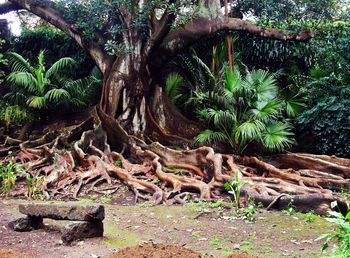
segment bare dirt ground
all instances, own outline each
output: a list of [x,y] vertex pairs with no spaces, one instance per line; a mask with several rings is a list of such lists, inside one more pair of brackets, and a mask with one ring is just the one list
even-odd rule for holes
[[[129,257],[116,255],[128,253],[122,248],[137,246],[141,250],[139,245],[144,243],[173,245],[184,247],[200,254],[204,257],[226,257],[231,254],[244,253],[259,257],[320,257],[324,255],[320,253],[321,242],[314,240],[322,234],[332,232],[335,228],[321,217],[312,215],[311,222],[306,220],[311,217],[298,213],[290,215],[282,212],[267,212],[259,209],[254,216],[256,221],[250,224],[241,219],[237,219],[226,206],[219,203],[211,204],[202,202],[190,204],[186,206],[153,206],[147,203],[135,206],[125,205],[112,205],[106,204],[105,234],[103,239],[89,239],[75,243],[71,246],[61,246],[59,229],[65,223],[45,219],[46,229],[21,233],[10,230],[7,225],[9,221],[21,216],[18,211],[18,203],[27,202],[23,200],[3,199],[0,203],[0,258],[50,257],[55,258],[67,257],[71,258],[90,257]],[[88,203],[93,201],[84,199],[79,203]],[[102,199],[105,203],[110,200]]]

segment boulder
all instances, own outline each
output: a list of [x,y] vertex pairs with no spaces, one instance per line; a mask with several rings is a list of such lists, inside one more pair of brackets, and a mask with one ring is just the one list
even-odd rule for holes
[[24,217],[16,219],[10,222],[9,222],[8,226],[15,231],[24,232],[30,231],[44,227],[43,226],[43,222],[42,218],[41,218],[29,216],[28,217]]
[[79,240],[86,239],[84,238],[102,237],[103,235],[103,223],[100,221],[85,221],[81,222],[77,222],[66,225],[61,231],[62,235],[61,236],[63,243],[67,245],[74,241]]
[[95,205],[73,204],[23,204],[19,206],[19,211],[23,214],[30,216],[53,219],[58,220],[64,220],[87,221],[102,221],[105,216],[104,207],[101,205]]

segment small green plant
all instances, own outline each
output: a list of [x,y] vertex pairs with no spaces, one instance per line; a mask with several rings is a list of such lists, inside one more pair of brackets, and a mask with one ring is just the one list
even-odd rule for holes
[[262,202],[258,202],[257,207],[260,208],[264,208],[264,204]]
[[118,160],[115,160],[114,165],[117,167],[122,167],[122,161],[120,159],[116,159]]
[[107,195],[103,195],[100,200],[101,200],[101,202],[105,204],[109,204],[111,201],[111,200],[110,196]]
[[293,205],[293,200],[291,200],[288,204],[287,208],[282,211],[283,213],[288,215],[292,215],[296,213],[295,207]]
[[350,257],[350,213],[349,211],[345,217],[342,213],[333,211],[329,211],[330,218],[327,218],[326,220],[337,225],[338,225],[339,231],[335,233],[322,235],[317,239],[325,239],[325,241],[322,245],[322,251],[326,250],[329,246],[330,239],[331,240],[336,240],[337,242],[337,246],[334,252],[332,257],[334,257],[345,258]]
[[315,215],[313,211],[308,211],[310,212],[306,213],[306,215],[305,222],[307,223],[312,223],[315,219]]
[[256,212],[256,207],[254,203],[253,202],[249,202],[247,206],[248,207],[240,208],[238,211],[240,218],[241,218],[247,222],[254,222],[255,219],[254,216]]
[[244,181],[242,180],[243,176],[241,172],[237,171],[234,176],[233,180],[230,182],[226,182],[224,186],[227,192],[232,195],[233,200],[236,208],[240,208],[240,202],[241,192],[244,185],[249,184],[250,184],[250,181]]
[[41,187],[43,184],[45,180],[44,176],[34,176],[29,173],[26,171],[23,172],[27,175],[26,176],[27,191],[27,195],[29,199],[42,199],[44,192],[43,192]]
[[25,173],[25,171],[20,165],[13,161],[9,161],[7,162],[0,162],[0,192],[4,192],[6,193],[10,192],[15,184],[17,177],[18,173]]
[[219,246],[220,239],[216,236],[215,236],[209,241],[209,245],[213,248],[218,248]]

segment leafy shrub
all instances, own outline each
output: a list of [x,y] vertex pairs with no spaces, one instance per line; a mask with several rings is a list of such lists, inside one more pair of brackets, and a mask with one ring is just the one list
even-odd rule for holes
[[300,143],[300,147],[305,150],[321,154],[328,154],[346,157],[350,156],[350,108],[349,110],[350,102],[350,88],[344,88],[339,95],[327,97],[322,100],[312,108],[303,113],[297,120],[298,130],[298,139]]
[[325,241],[322,246],[322,251],[323,251],[329,247],[329,241],[333,239],[337,240],[338,244],[332,257],[334,257],[345,258],[350,257],[350,212],[348,212],[346,216],[338,212],[336,212],[332,211],[328,213],[331,215],[331,218],[327,218],[326,220],[339,226],[339,231],[335,233],[331,234],[325,234],[319,237],[318,239],[325,239]]
[[1,100],[0,101],[0,124],[4,125],[8,128],[11,124],[16,125],[22,125],[28,122],[31,122],[37,120],[38,118],[37,114],[34,113],[23,107],[22,107],[15,105],[11,105]]
[[[290,91],[282,92],[278,88],[276,75],[263,70],[241,72],[238,66],[233,71],[223,62],[219,63],[220,55],[215,54],[215,47],[210,67],[192,50],[189,56],[181,56],[178,72],[169,75],[165,85],[165,89],[172,101],[185,111],[190,110],[187,114],[194,115],[202,122],[206,123],[208,129],[199,134],[195,139],[198,143],[207,143],[226,142],[238,154],[244,153],[249,145],[255,143],[264,151],[274,152],[287,150],[293,143],[292,125],[288,122],[288,118],[295,118],[305,106],[299,95]],[[214,66],[221,63],[221,67]]]
[[[3,83],[5,77],[5,73],[2,69],[2,67],[7,65],[7,58],[6,60],[4,54],[0,52],[0,85]],[[5,42],[4,40],[0,40],[0,51],[2,46]]]
[[38,58],[38,64],[34,66],[22,56],[13,52],[9,54],[9,62],[12,73],[6,78],[10,87],[10,92],[4,96],[13,104],[27,107],[32,109],[48,111],[49,110],[69,110],[73,108],[84,108],[90,106],[93,97],[101,86],[101,82],[98,78],[91,76],[76,80],[69,76],[69,71],[76,66],[75,60],[68,57],[59,59],[49,69],[45,65],[44,51],[40,51]]
[[201,133],[196,139],[199,143],[206,142],[225,141],[231,146],[236,153],[242,154],[251,143],[257,143],[266,151],[283,151],[289,148],[293,142],[292,125],[287,121],[282,121],[284,111],[294,116],[297,112],[293,108],[295,104],[289,104],[288,100],[281,101],[279,97],[279,92],[274,75],[262,70],[258,70],[252,72],[246,71],[246,75],[242,75],[237,67],[233,73],[227,66],[223,73],[222,79],[214,86],[214,90],[210,90],[206,92],[198,92],[197,96],[194,98],[198,105],[197,110],[199,119],[206,122],[208,125],[209,129]]
[[26,173],[26,171],[18,164],[13,161],[8,161],[10,162],[3,162],[5,163],[0,162],[0,192],[4,192],[6,193],[10,191],[12,191],[11,190],[15,184],[17,177],[18,173]]

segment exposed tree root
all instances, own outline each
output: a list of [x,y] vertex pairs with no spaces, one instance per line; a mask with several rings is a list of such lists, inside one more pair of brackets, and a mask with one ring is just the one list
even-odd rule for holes
[[[116,178],[129,187],[135,194],[135,203],[140,199],[147,200],[153,199],[155,204],[167,204],[184,203],[190,198],[197,198],[211,200],[218,198],[224,193],[224,184],[232,180],[235,173],[240,172],[244,175],[242,180],[251,182],[243,187],[243,193],[246,199],[250,199],[255,202],[261,202],[269,208],[276,208],[281,209],[292,204],[297,210],[304,211],[313,210],[320,214],[324,214],[331,206],[331,202],[336,201],[342,210],[347,210],[346,202],[339,193],[344,190],[349,190],[350,180],[350,161],[333,157],[304,154],[290,154],[274,156],[267,162],[260,160],[255,157],[242,157],[231,155],[224,155],[217,153],[210,147],[201,147],[197,149],[177,151],[166,147],[158,143],[147,144],[140,139],[127,135],[117,123],[103,114],[99,116],[96,111],[92,111],[92,116],[79,124],[50,131],[35,140],[21,141],[7,137],[0,147],[0,154],[4,154],[10,147],[17,151],[15,157],[32,175],[43,175],[46,179],[41,187],[50,194],[53,199],[56,195],[78,198],[85,185],[91,185],[85,190],[86,194],[92,191],[103,193],[113,193],[119,189],[112,185],[112,178]],[[111,185],[108,189],[95,190],[95,187],[103,183]]]

